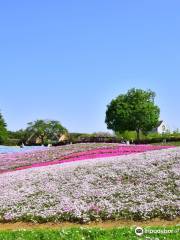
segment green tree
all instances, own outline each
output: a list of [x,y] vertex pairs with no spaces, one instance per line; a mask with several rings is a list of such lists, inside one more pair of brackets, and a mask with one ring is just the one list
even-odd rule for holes
[[61,135],[65,133],[67,133],[67,129],[62,126],[59,121],[49,120],[36,120],[36,121],[28,123],[28,127],[26,128],[25,132],[28,133],[29,137],[27,141],[27,142],[31,140],[33,138],[38,138],[40,139],[42,144],[46,143],[45,142],[54,140],[58,141]]
[[7,126],[3,117],[1,113],[0,114],[0,144],[2,144],[6,141],[8,133],[7,132],[6,126],[7,128]]
[[112,100],[110,104],[107,107],[105,123],[107,124],[107,128],[112,130],[116,132],[132,131],[136,131],[138,141],[140,138],[140,132],[146,133],[156,127],[158,123],[160,111],[159,107],[154,104],[155,93],[150,90],[146,91],[139,89],[134,88],[129,90],[126,94],[120,94],[117,98]]
[[17,131],[8,131],[8,137],[10,142],[13,143],[13,142],[17,144],[15,145],[19,144],[18,145],[26,142],[29,137],[30,137],[32,133],[26,131],[26,130],[21,129]]

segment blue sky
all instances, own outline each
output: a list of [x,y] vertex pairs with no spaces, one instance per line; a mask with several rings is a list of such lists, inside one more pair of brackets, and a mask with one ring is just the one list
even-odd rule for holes
[[0,2],[0,108],[8,124],[9,129],[14,130],[26,127],[26,123],[38,118],[58,120],[72,132],[85,132],[106,131],[105,118],[106,105],[115,97],[133,87],[146,89],[150,88],[157,93],[156,103],[161,107],[161,117],[173,128],[180,128],[180,106],[179,102],[180,84],[180,1],[170,0],[153,0],[149,1],[141,0],[112,1],[100,0],[83,1],[37,0],[26,1],[20,0],[8,0]]

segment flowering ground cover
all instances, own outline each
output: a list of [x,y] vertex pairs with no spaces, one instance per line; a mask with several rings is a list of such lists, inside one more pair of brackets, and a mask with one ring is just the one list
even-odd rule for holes
[[103,148],[112,148],[119,145],[117,144],[95,143],[93,143],[87,144],[89,143],[86,144],[77,144],[61,146],[58,147],[46,148],[40,150],[23,152],[19,153],[12,153],[0,154],[0,172],[2,172],[5,170],[12,169],[23,166],[27,166],[36,163],[47,162],[55,160],[70,154],[83,151],[87,151],[92,149]]
[[39,222],[56,221],[88,222],[94,220],[123,219],[145,220],[157,217],[167,219],[174,219],[180,215],[180,204],[179,200],[180,184],[180,147],[150,151],[118,156],[108,156],[96,158],[92,161],[88,159],[81,161],[68,162],[60,164],[44,166],[37,168],[31,168],[18,171],[3,173],[0,176],[0,221],[35,221]]
[[132,145],[126,146],[128,145],[114,144],[98,144],[90,143],[88,144],[83,144],[67,145],[67,146],[44,149],[40,151],[11,154],[0,154],[0,173],[12,170],[13,169],[18,170],[33,167],[37,167],[44,166],[61,163],[66,162],[80,161],[81,160],[98,158],[103,157],[117,156],[130,154],[155,150],[170,148],[166,146],[140,145]]

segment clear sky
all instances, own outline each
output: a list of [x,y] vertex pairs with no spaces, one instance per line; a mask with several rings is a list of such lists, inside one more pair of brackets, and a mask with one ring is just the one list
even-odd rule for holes
[[26,127],[26,123],[40,118],[58,120],[72,132],[85,132],[106,131],[105,118],[106,105],[115,97],[133,87],[146,89],[150,88],[157,93],[156,103],[161,107],[161,117],[173,128],[180,128],[180,103],[179,99],[180,89],[180,0],[174,0],[85,0],[64,1],[60,0],[33,0],[29,1],[19,0],[0,1],[0,108],[10,129],[15,130]]

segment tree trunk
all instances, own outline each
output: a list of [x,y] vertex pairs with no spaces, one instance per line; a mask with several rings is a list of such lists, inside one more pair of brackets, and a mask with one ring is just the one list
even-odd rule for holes
[[44,142],[44,136],[41,136],[41,143],[43,146]]
[[138,129],[136,130],[137,136],[137,141],[140,142],[140,129]]

